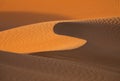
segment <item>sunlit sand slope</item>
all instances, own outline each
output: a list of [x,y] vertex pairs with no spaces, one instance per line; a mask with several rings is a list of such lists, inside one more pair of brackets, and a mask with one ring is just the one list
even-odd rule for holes
[[86,40],[81,39],[67,36],[59,35],[55,34],[53,30],[54,25],[59,22],[47,22],[43,23],[33,24],[29,25],[15,28],[9,30],[3,31],[0,32],[0,50],[12,52],[21,53],[26,53],[39,52],[46,51],[61,50],[65,50],[77,48],[81,46],[86,43]]

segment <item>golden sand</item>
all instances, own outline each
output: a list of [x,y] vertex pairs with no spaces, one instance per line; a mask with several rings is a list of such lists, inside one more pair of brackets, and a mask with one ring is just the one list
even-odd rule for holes
[[85,44],[86,42],[86,40],[76,38],[67,36],[59,35],[55,34],[53,30],[54,25],[58,22],[57,21],[55,22],[51,22],[41,23],[29,25],[19,27],[4,31],[0,32],[0,50],[12,52],[21,53],[26,53],[24,54],[28,53],[37,52],[50,51],[63,50],[67,50],[77,48]]

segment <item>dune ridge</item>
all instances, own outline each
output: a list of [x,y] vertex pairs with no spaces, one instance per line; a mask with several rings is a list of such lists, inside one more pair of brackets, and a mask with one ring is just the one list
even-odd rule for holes
[[[102,26],[103,24],[103,27],[99,27],[98,28],[98,29],[101,28],[100,29],[101,31],[98,30],[98,32],[100,33],[98,34],[104,33],[107,31],[109,32],[110,30],[110,34],[112,37],[109,38],[108,35],[105,39],[104,37],[102,42],[104,43],[104,41],[109,40],[112,38],[112,40],[110,43],[113,41],[115,41],[113,39],[115,39],[114,36],[118,38],[117,44],[116,44],[113,46],[109,45],[109,42],[107,46],[112,47],[114,48],[111,48],[115,50],[118,49],[119,51],[119,43],[118,45],[119,37],[119,26],[113,27],[110,26],[111,25],[119,25],[120,23],[120,18],[118,17],[114,17],[112,18],[107,18],[92,20],[74,20],[56,21],[46,22],[35,24],[28,25],[11,29],[3,31],[0,32],[0,36],[1,38],[0,42],[1,44],[0,49],[4,51],[6,51],[22,53],[27,54],[25,53],[38,52],[51,51],[72,49],[77,48],[84,45],[86,42],[86,40],[90,40],[86,38],[88,36],[86,36],[83,37],[81,32],[85,33],[84,32],[88,31],[88,32],[84,34],[90,33],[91,34],[88,29],[84,29],[79,26],[82,26],[82,24],[88,25],[94,24],[96,25],[92,25],[92,26],[96,27],[91,31],[95,34],[96,31],[93,31],[96,29],[97,27],[96,26],[98,25]],[[76,31],[81,33],[81,37],[77,38],[74,38],[74,36],[76,35],[75,33],[73,37],[64,36],[60,34],[59,35],[59,30],[61,34],[61,32],[64,32],[64,29],[67,28],[67,30],[64,35],[69,31],[70,25],[68,25],[68,27],[64,27],[64,22],[67,23],[80,23],[81,25],[78,25],[79,27],[71,27],[74,28],[81,28],[81,29],[76,30]],[[60,23],[60,26],[58,28],[58,35],[55,30],[55,29],[57,25],[59,25]],[[98,36],[97,38],[98,39],[94,41],[94,38],[93,41],[95,42],[101,40]],[[117,33],[115,33],[112,35],[112,33],[118,31],[118,35]],[[70,31],[73,31],[74,31],[74,29],[70,29]],[[90,37],[95,37],[99,35],[93,36]],[[109,26],[111,27],[104,26],[107,25]],[[63,42],[66,41],[66,43]],[[117,41],[113,42],[115,43]],[[69,33],[72,34],[71,32]],[[101,37],[100,34],[99,36]],[[52,41],[54,42],[49,42]],[[77,35],[79,35],[78,33]],[[105,35],[107,34],[103,34]],[[84,38],[85,37],[85,40]],[[116,47],[118,48],[115,48]],[[102,28],[102,30],[101,29]]]

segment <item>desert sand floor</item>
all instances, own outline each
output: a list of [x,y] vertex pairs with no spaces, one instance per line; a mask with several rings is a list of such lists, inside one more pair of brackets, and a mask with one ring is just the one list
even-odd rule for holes
[[[120,81],[120,41],[120,17],[112,17],[114,18],[95,19],[91,20],[71,21],[58,21],[41,23],[22,26],[7,30],[1,31],[0,34],[1,39],[0,42],[0,51],[1,49],[0,58],[0,81]],[[9,51],[7,52],[1,52],[3,51]]]

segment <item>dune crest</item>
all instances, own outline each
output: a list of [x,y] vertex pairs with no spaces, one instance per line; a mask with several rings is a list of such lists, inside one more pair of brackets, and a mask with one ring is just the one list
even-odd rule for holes
[[81,39],[68,36],[60,35],[55,34],[53,30],[54,25],[58,22],[60,21],[53,22],[55,21],[51,22],[49,22],[34,24],[24,26],[15,28],[0,32],[0,50],[12,52],[25,54],[35,52],[51,51],[58,50],[67,50],[77,48],[85,44],[86,42],[86,40]]

